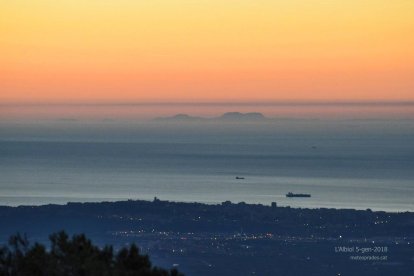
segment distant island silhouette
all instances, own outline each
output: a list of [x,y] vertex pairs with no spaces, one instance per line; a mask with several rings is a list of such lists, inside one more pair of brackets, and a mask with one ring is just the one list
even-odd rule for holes
[[262,113],[258,112],[249,112],[245,113],[237,112],[226,112],[220,116],[216,117],[209,118],[189,115],[180,113],[173,116],[167,117],[159,117],[154,119],[155,122],[264,122],[269,120],[269,118],[265,117]]

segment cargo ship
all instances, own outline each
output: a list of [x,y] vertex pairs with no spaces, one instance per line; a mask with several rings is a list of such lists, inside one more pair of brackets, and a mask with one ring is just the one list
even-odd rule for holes
[[311,194],[303,194],[299,193],[297,194],[290,192],[286,194],[286,197],[311,197]]

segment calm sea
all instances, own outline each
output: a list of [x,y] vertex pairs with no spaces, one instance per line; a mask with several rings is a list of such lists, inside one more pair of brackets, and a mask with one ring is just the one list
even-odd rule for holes
[[[319,122],[285,122],[260,125],[219,126],[145,125],[118,124],[82,125],[75,123],[68,126],[2,126],[0,149],[0,205],[35,205],[55,203],[134,199],[151,199],[157,197],[163,200],[215,203],[225,201],[269,204],[274,201],[281,206],[307,207],[350,208],[395,211],[414,211],[414,131],[411,122],[351,122]],[[310,193],[313,197],[291,199],[284,197],[287,192]],[[245,178],[237,180],[236,176]]]

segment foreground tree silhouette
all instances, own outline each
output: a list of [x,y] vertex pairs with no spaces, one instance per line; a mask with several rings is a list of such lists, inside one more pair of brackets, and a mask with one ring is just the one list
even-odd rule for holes
[[70,239],[64,231],[50,235],[51,247],[47,251],[45,246],[37,243],[31,246],[28,241],[26,236],[16,235],[11,237],[9,241],[9,246],[0,248],[0,275],[20,276],[21,275],[54,275],[62,275],[81,276],[85,275],[141,276],[183,276],[175,269],[168,271],[164,269],[153,267],[147,255],[140,254],[139,248],[133,244],[127,248],[123,248],[115,255],[112,246],[107,246],[101,249],[95,245],[83,235],[75,235]]

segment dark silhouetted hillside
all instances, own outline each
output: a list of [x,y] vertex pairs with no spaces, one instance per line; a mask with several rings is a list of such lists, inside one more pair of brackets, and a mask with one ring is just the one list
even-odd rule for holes
[[161,276],[178,276],[183,275],[175,269],[168,271],[164,269],[153,267],[147,255],[141,254],[139,249],[135,244],[122,248],[116,254],[111,246],[107,246],[100,248],[96,246],[84,235],[75,235],[71,238],[64,232],[59,232],[50,236],[51,245],[49,251],[44,245],[37,243],[30,245],[28,239],[18,234],[11,237],[8,246],[0,248],[0,275],[66,275],[79,276],[83,275],[98,276],[110,275]]

